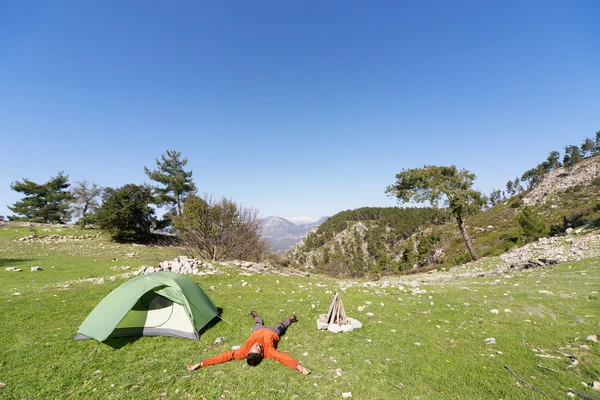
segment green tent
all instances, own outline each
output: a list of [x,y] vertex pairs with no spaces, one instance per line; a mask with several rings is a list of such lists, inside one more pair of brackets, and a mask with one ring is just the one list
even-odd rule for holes
[[83,322],[77,332],[76,340],[95,339],[101,342],[109,338],[139,336],[168,336],[198,340],[200,330],[216,316],[218,312],[213,302],[199,285],[193,280],[183,275],[163,271],[132,278],[108,294],[94,309]]

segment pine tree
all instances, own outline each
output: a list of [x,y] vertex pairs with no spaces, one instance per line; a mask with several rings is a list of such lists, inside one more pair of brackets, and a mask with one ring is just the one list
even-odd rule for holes
[[18,215],[8,217],[12,220],[23,220],[32,222],[47,223],[66,223],[70,218],[69,203],[72,198],[71,194],[67,189],[70,185],[68,182],[68,176],[64,175],[63,171],[60,171],[57,176],[52,178],[47,182],[43,184],[39,184],[24,178],[22,182],[16,181],[11,184],[11,189],[20,193],[26,194],[24,198],[8,208]]
[[589,154],[594,154],[596,145],[595,141],[589,138],[586,138],[580,147],[581,153],[582,156],[585,157]]
[[548,156],[547,161],[549,165],[549,166],[552,170],[556,170],[556,169],[561,167],[562,166],[559,159],[560,159],[560,153],[556,151],[551,151]]
[[563,164],[567,167],[571,167],[573,166],[582,160],[582,158],[578,147],[574,145],[570,145],[565,147],[565,154],[563,160]]
[[471,240],[466,228],[465,219],[468,215],[481,210],[483,203],[483,195],[472,188],[475,175],[466,170],[459,170],[454,165],[450,166],[428,166],[405,170],[396,175],[396,183],[387,187],[386,192],[389,196],[394,196],[403,203],[413,201],[418,203],[429,202],[435,207],[443,198],[449,210],[456,219],[459,229],[471,258],[477,260],[476,254],[472,245]]
[[145,167],[143,168],[150,179],[165,186],[162,188],[155,188],[158,194],[157,199],[157,204],[162,205],[164,204],[172,206],[175,215],[182,215],[183,204],[187,196],[196,192],[196,187],[192,180],[192,171],[186,172],[183,167],[187,164],[187,158],[180,159],[181,153],[173,150],[167,150],[166,156],[162,154],[161,161],[156,159],[157,170],[152,171]]

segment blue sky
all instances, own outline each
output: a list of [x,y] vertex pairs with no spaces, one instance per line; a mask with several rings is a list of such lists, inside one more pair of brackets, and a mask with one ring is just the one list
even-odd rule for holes
[[111,187],[148,182],[143,166],[154,168],[156,159],[168,149],[183,152],[200,193],[230,197],[246,206],[258,208],[261,216],[320,216],[364,206],[395,206],[383,192],[403,168],[453,164],[477,174],[476,187],[487,193],[542,162],[553,149],[564,153],[564,145],[581,143],[600,129],[600,2],[596,1],[303,1],[212,2],[106,1],[22,1],[0,2],[0,215],[12,214],[6,207],[22,197],[10,189],[10,183],[25,178],[42,183],[64,170],[72,182],[84,179]]

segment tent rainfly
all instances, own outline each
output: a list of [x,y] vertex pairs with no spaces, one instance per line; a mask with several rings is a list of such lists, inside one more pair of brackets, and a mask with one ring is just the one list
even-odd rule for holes
[[216,316],[218,312],[213,302],[199,285],[193,280],[185,276],[171,272],[162,271],[151,274],[143,275],[132,279],[121,285],[106,296],[92,311],[77,330],[76,340],[95,339],[101,342],[109,338],[140,336],[168,336],[198,340],[200,330]]

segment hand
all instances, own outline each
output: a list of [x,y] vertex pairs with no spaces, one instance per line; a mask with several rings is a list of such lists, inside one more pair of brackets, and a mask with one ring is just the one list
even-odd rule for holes
[[310,371],[300,364],[298,364],[296,368],[302,375],[307,375],[311,373]]
[[190,365],[186,366],[187,370],[192,371],[196,370],[203,366],[203,363],[201,362],[193,365]]

